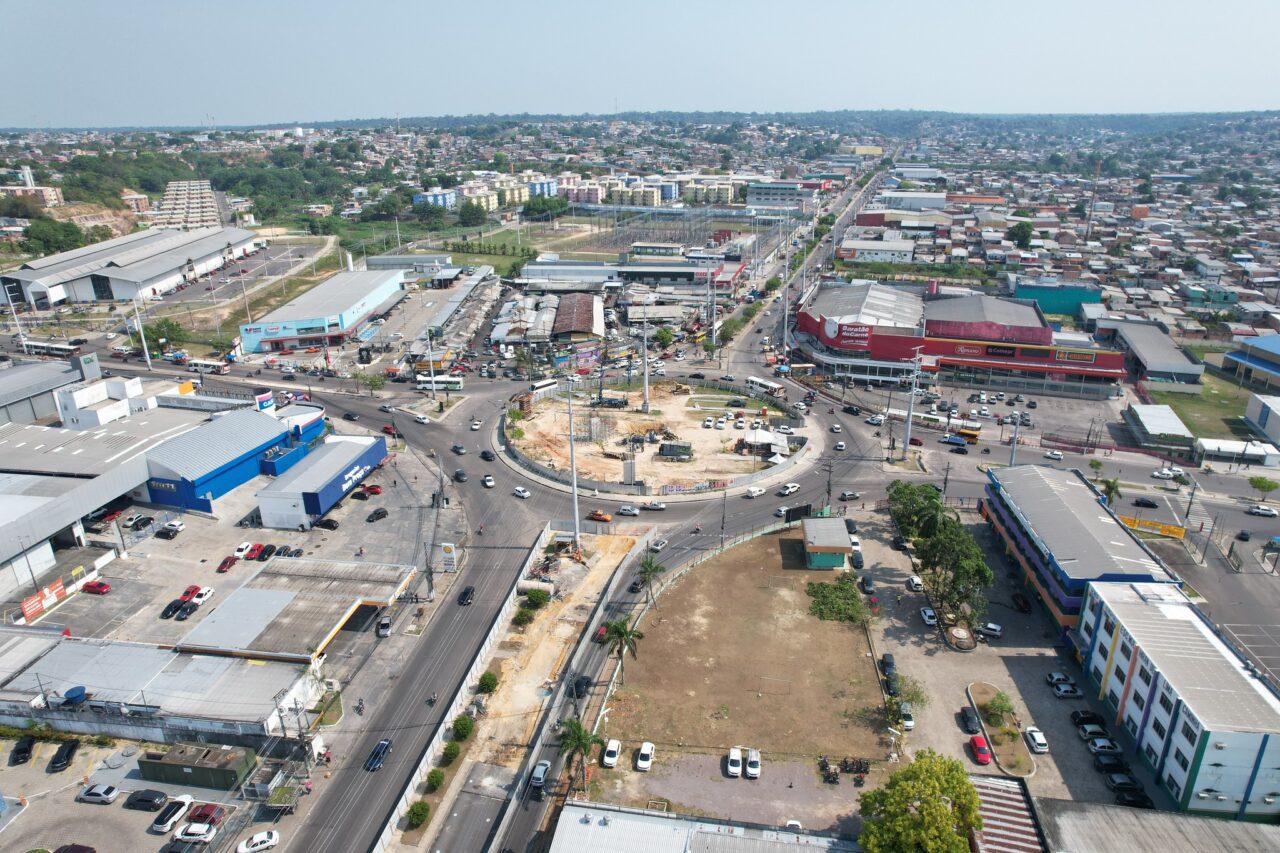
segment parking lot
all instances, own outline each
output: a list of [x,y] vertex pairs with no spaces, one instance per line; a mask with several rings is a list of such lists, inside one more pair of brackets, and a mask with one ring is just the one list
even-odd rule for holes
[[[1058,633],[1036,609],[1022,614],[1011,604],[1014,591],[1034,597],[1023,587],[1004,558],[992,550],[992,538],[975,514],[963,518],[982,544],[996,576],[989,597],[987,619],[1003,626],[1003,637],[982,643],[972,652],[962,653],[947,647],[937,629],[924,626],[918,610],[929,604],[925,593],[912,593],[904,586],[909,574],[904,554],[889,566],[881,566],[887,585],[897,584],[902,596],[882,594],[886,614],[876,627],[878,652],[893,652],[900,672],[921,680],[930,696],[928,707],[916,713],[916,726],[908,739],[911,753],[927,747],[960,760],[976,771],[980,769],[967,750],[968,734],[962,730],[958,713],[967,702],[965,689],[971,682],[988,681],[1011,697],[1020,727],[1035,726],[1043,731],[1049,744],[1049,753],[1034,756],[1035,773],[1026,781],[1033,795],[1106,803],[1114,801],[1069,716],[1075,710],[1092,710],[1111,720],[1097,696],[1088,694],[1082,671],[1053,645]],[[1052,670],[1066,673],[1087,691],[1081,699],[1057,699],[1045,678]],[[1160,808],[1172,805],[1121,738],[1125,759]],[[1107,725],[1112,735],[1118,734],[1117,726]]]

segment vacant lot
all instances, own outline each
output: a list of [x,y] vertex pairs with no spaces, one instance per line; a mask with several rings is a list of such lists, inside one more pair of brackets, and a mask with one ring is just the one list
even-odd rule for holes
[[[734,429],[731,421],[724,430],[703,428],[703,420],[709,415],[723,415],[732,396],[703,393],[691,396],[687,385],[664,381],[650,383],[650,414],[641,414],[642,391],[606,390],[606,397],[627,396],[629,409],[588,408],[583,397],[576,398],[584,404],[575,408],[575,433],[592,435],[593,440],[577,442],[576,461],[580,475],[593,479],[621,482],[625,438],[654,431],[661,437],[665,429],[675,437],[660,440],[687,442],[691,445],[692,461],[678,462],[658,456],[658,443],[645,443],[636,455],[636,478],[664,485],[690,485],[704,481],[732,478],[767,466],[756,457],[734,453],[735,444],[747,431]],[[558,469],[569,466],[567,405],[565,399],[553,397],[538,401],[532,417],[518,424],[526,436],[516,443],[527,454]],[[735,410],[748,412],[746,427],[761,410],[759,401],[743,400],[754,406]]]
[[1159,391],[1159,383],[1150,383],[1148,387],[1153,403],[1169,405],[1192,432],[1201,437],[1227,439],[1247,438],[1252,435],[1242,420],[1250,392],[1207,372],[1202,379],[1203,389],[1200,394],[1189,394]]
[[[696,568],[666,591],[640,626],[645,635],[638,645],[638,659],[626,659],[626,682],[609,699],[607,735],[623,739],[627,755],[644,739],[657,743],[658,765],[651,774],[636,773],[628,760],[614,771],[593,770],[605,797],[636,805],[663,798],[676,810],[750,819],[801,817],[806,826],[839,826],[856,807],[851,779],[838,786],[822,785],[817,774],[818,755],[881,758],[886,748],[865,721],[876,717],[881,706],[878,678],[863,631],[845,623],[823,622],[808,614],[807,582],[835,580],[836,574],[783,567],[796,564],[799,531],[756,539]],[[761,749],[766,769],[759,785],[743,787],[724,777],[722,759],[728,747],[740,744]]]

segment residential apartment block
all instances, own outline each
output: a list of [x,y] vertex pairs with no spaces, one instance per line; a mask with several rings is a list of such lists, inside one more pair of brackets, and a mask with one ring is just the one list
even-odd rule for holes
[[1258,676],[1253,668],[1226,644],[1209,621],[1175,585],[1160,583],[1091,583],[1086,594],[1076,635],[1088,678],[1144,761],[1182,810],[1241,820],[1274,821],[1280,813],[1280,698]]
[[456,210],[458,194],[455,189],[446,189],[435,187],[414,195],[413,200],[414,205],[425,203],[451,210]]

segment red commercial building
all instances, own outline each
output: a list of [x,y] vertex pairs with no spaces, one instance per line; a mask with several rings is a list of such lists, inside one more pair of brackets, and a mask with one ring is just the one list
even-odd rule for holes
[[797,315],[797,343],[804,360],[817,365],[820,371],[859,383],[901,382],[912,374],[912,359],[919,353],[924,373],[938,382],[953,385],[1099,398],[1107,396],[1126,374],[1124,353],[1100,347],[1081,336],[1062,342],[1034,303],[977,295],[935,298],[927,302],[913,293],[872,282],[824,283]]

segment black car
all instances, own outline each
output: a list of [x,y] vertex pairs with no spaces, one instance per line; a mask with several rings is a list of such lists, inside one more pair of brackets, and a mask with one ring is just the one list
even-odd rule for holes
[[135,531],[139,531],[151,526],[154,521],[154,518],[149,516],[142,516],[135,521],[131,529]]
[[360,415],[354,412],[347,412],[342,415],[343,419],[350,421],[359,421]]
[[475,590],[474,586],[469,585],[463,588],[458,597],[458,604],[461,606],[468,606],[472,604],[474,600]]
[[1129,763],[1120,756],[1108,754],[1099,754],[1094,756],[1093,765],[1094,769],[1098,771],[1110,774],[1115,773],[1128,773],[1130,769]]
[[496,456],[491,450],[485,450],[480,453],[480,458],[485,461],[496,461]]
[[162,527],[156,532],[155,536],[162,539],[169,540],[175,539],[178,535],[178,531],[172,528],[166,527]]
[[58,772],[66,769],[69,767],[78,751],[81,743],[79,739],[73,738],[62,743],[49,765],[51,771]]
[[907,544],[907,539],[900,534],[893,536],[892,544],[895,549],[902,550],[906,550]]
[[141,789],[130,794],[124,804],[124,808],[151,811],[157,811],[164,807],[168,800],[168,796],[163,792],[152,789]]
[[967,705],[961,708],[961,726],[964,732],[968,734],[977,734],[981,732],[981,727],[979,718],[975,709],[971,706]]
[[729,401],[726,405],[729,408],[743,408],[746,404],[744,400],[738,399],[734,399]]
[[23,736],[18,739],[13,748],[10,759],[10,763],[14,765],[23,764],[29,761],[32,756],[33,749],[36,741],[34,737],[30,736]]
[[968,455],[969,451],[967,447],[961,446],[955,446],[950,449],[949,453],[960,455]]
[[865,561],[861,551],[854,551],[850,556],[851,565],[856,570],[860,570],[865,566]]
[[841,408],[844,413],[854,415],[861,415],[863,410],[859,407],[854,405],[847,405]]
[[873,580],[868,576],[864,575],[859,580],[859,589],[865,594],[869,595],[873,593]]
[[159,618],[168,619],[177,614],[185,602],[180,599],[175,599],[163,608]]
[[74,338],[69,341],[69,345],[74,346],[82,346],[88,343],[88,339],[84,338]]
[[628,588],[629,593],[638,593],[642,591],[644,587],[644,581],[640,578],[636,578],[631,583]]
[[1026,404],[1029,409],[1035,409],[1039,406],[1035,400],[1031,400]]
[[199,604],[193,601],[186,601],[182,603],[175,616],[175,621],[185,621],[199,609]]
[[322,519],[316,522],[314,526],[323,529],[332,531],[338,529],[339,524],[336,520],[330,519]]
[[358,500],[365,501],[369,500],[369,495],[363,491],[355,491],[351,493],[351,498]]
[[374,748],[363,766],[366,771],[376,771],[381,769],[392,751],[392,739],[382,739]]
[[1155,509],[1159,507],[1156,501],[1150,498],[1144,497],[1137,497],[1132,502],[1133,506],[1138,507]]
[[691,379],[704,380],[707,376],[703,373],[699,372],[696,372],[688,374],[688,378]]
[[454,444],[451,449],[455,454],[460,455],[464,455],[468,452],[465,446],[461,444]]
[[881,660],[881,669],[884,675],[888,676],[889,675],[896,672],[896,664],[894,656],[892,653],[883,653]]
[[898,697],[900,690],[899,676],[895,671],[887,676],[885,680],[885,693],[891,697]]
[[857,523],[854,519],[846,517],[844,520],[844,524],[846,528],[846,532],[849,534],[856,534],[858,531]]
[[1117,805],[1143,809],[1154,809],[1154,803],[1150,796],[1143,792],[1130,792],[1126,791],[1117,793],[1114,800]]
[[277,546],[276,556],[287,557],[291,556],[291,550],[290,546],[286,545]]
[[383,519],[388,518],[388,511],[384,508],[378,508],[369,514],[366,520],[369,524]]
[[464,469],[456,469],[454,476],[454,480],[459,483],[464,483],[468,481],[468,476]]
[[1105,726],[1107,722],[1104,717],[1090,710],[1079,710],[1071,713],[1070,717],[1072,725],[1077,727],[1090,724],[1101,725]]
[[272,544],[266,544],[258,556],[256,560],[265,562],[273,556],[274,556],[277,550],[276,546]]
[[574,697],[581,699],[586,697],[590,689],[592,682],[591,677],[584,675],[580,675],[573,681],[572,689]]
[[1114,792],[1120,792],[1139,793],[1143,791],[1143,786],[1141,782],[1127,773],[1110,773],[1105,776],[1104,782],[1107,788]]
[[1249,542],[1251,539],[1251,532],[1243,530],[1236,535],[1236,539],[1243,542]]

